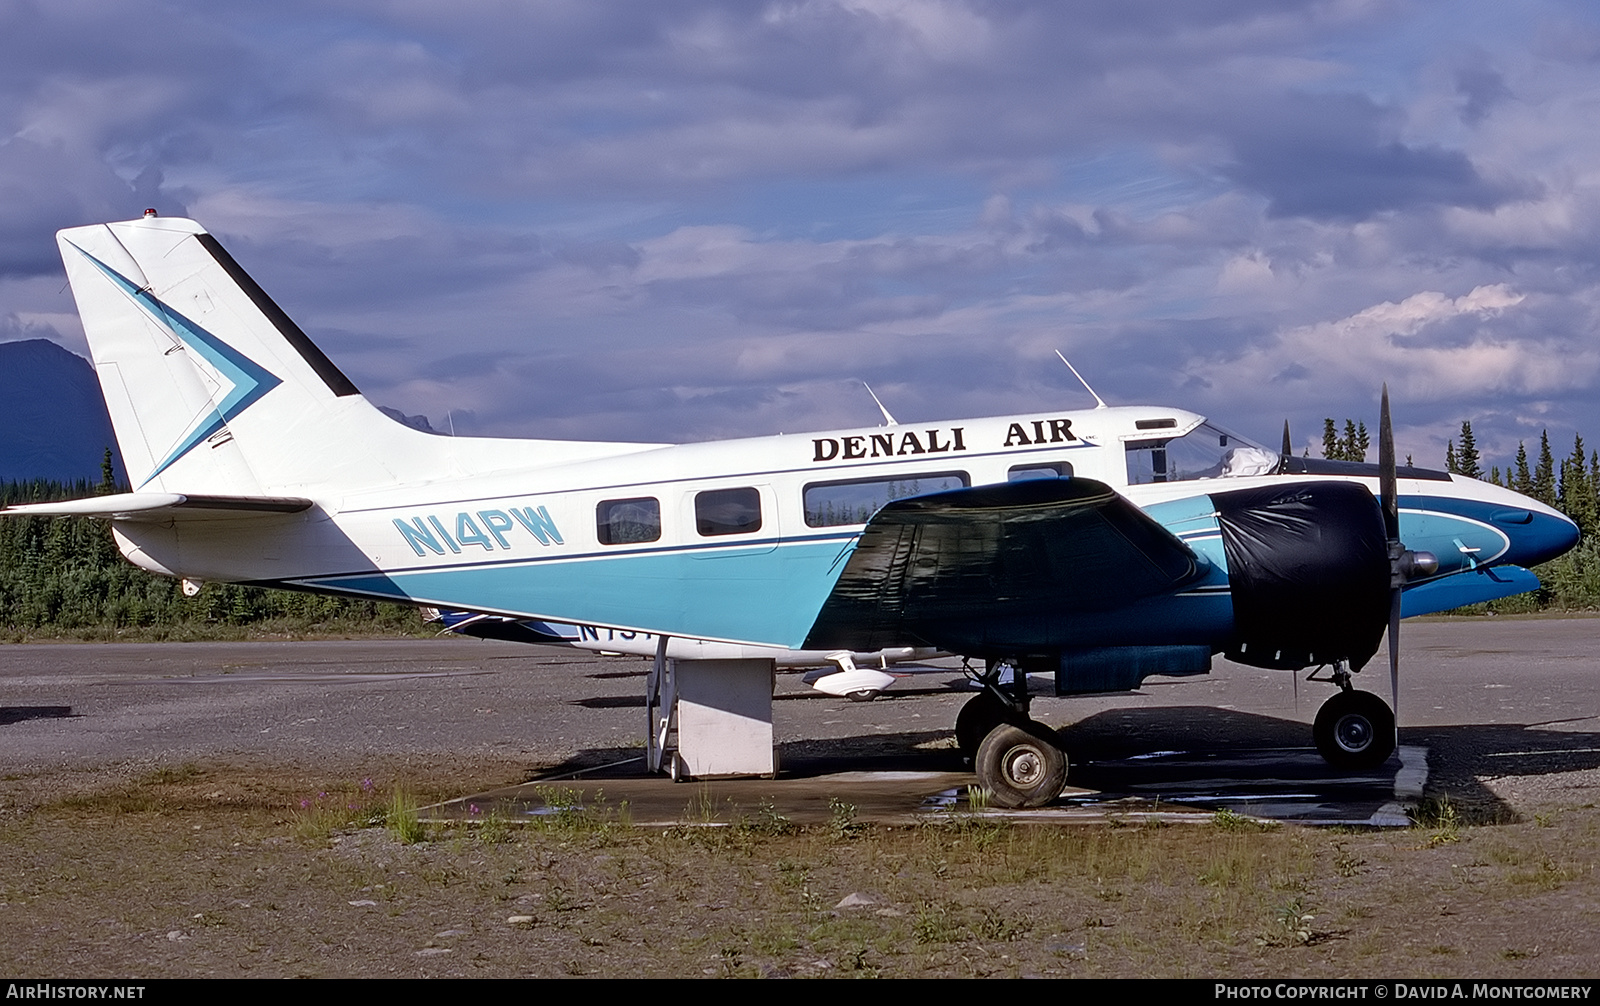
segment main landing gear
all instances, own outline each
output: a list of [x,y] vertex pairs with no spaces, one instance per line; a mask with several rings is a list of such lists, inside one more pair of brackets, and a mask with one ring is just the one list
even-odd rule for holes
[[1352,688],[1348,667],[1339,663],[1328,680],[1339,686],[1341,690],[1323,704],[1316,715],[1313,726],[1313,738],[1319,754],[1334,768],[1357,771],[1371,769],[1383,764],[1395,750],[1396,735],[1394,715],[1387,704],[1374,694]]
[[[995,806],[1009,809],[1045,806],[1059,796],[1066,782],[1067,758],[1056,744],[1054,731],[1028,717],[1029,698],[1026,672],[1009,664],[989,661],[984,672],[972,676],[984,689],[963,707],[956,720],[956,740],[963,755],[972,759],[979,784]],[[1012,671],[1009,684],[1002,680],[1007,669]]]

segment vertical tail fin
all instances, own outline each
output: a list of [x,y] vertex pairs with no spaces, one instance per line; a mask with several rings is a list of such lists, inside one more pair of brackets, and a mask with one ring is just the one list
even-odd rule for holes
[[329,481],[330,473],[348,476],[335,481],[372,482],[392,474],[371,455],[372,437],[393,441],[397,426],[370,406],[353,385],[202,227],[191,220],[148,216],[144,219],[63,230],[57,237],[113,425],[134,489],[251,495]]

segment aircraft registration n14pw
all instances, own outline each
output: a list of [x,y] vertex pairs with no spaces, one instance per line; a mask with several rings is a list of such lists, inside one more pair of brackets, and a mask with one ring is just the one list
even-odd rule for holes
[[[1146,676],[1206,673],[1215,654],[1270,669],[1326,668],[1338,690],[1318,714],[1312,735],[1325,759],[1359,771],[1384,762],[1395,748],[1394,714],[1378,696],[1350,687],[1389,629],[1393,688],[1399,618],[1531,590],[1538,582],[1526,567],[1563,553],[1577,541],[1575,524],[1546,505],[1494,485],[1394,463],[1385,394],[1379,465],[1310,460],[1264,449],[1179,408],[1116,407],[681,445],[441,437],[385,418],[196,222],[148,214],[139,220],[65,229],[57,237],[133,491],[126,494],[9,508],[3,513],[106,517],[124,555],[143,569],[182,579],[187,592],[210,580],[383,599],[448,609],[735,644],[865,652],[901,647],[931,648],[985,661],[985,687],[960,713],[956,734],[1000,806],[1043,805],[1061,793],[1067,766],[1052,733],[1028,717],[1027,673],[1052,673],[1059,694],[1136,689]],[[707,661],[709,678],[680,681],[678,698],[716,709],[722,692],[742,692],[722,723],[765,719],[770,754],[771,661]],[[710,743],[705,721],[682,713],[677,724],[680,749]],[[689,774],[717,771],[715,757],[682,759]],[[652,704],[652,758],[667,730]],[[734,707],[765,688],[765,711]]]

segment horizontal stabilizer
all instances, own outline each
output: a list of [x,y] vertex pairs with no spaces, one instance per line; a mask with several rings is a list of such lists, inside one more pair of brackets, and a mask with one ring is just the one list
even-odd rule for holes
[[839,648],[868,651],[890,646],[923,645],[960,652],[984,632],[985,624],[1035,613],[1046,618],[1062,613],[1102,611],[1175,590],[1194,579],[1202,568],[1196,554],[1153,519],[1102,482],[1075,478],[1033,480],[929,494],[890,502],[871,518],[803,646],[808,649]]
[[296,497],[254,497],[132,492],[72,500],[0,507],[0,516],[67,516],[92,517],[141,522],[154,522],[233,519],[255,515],[288,514],[305,511],[313,505],[312,500]]

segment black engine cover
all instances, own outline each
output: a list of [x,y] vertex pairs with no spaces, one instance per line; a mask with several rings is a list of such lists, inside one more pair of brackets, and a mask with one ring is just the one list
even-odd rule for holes
[[1210,494],[1217,510],[1232,591],[1235,636],[1227,654],[1229,659],[1259,667],[1296,668],[1345,660],[1358,670],[1375,654],[1388,621],[1390,575],[1385,528],[1379,504],[1363,485],[1350,482],[1308,482]]

